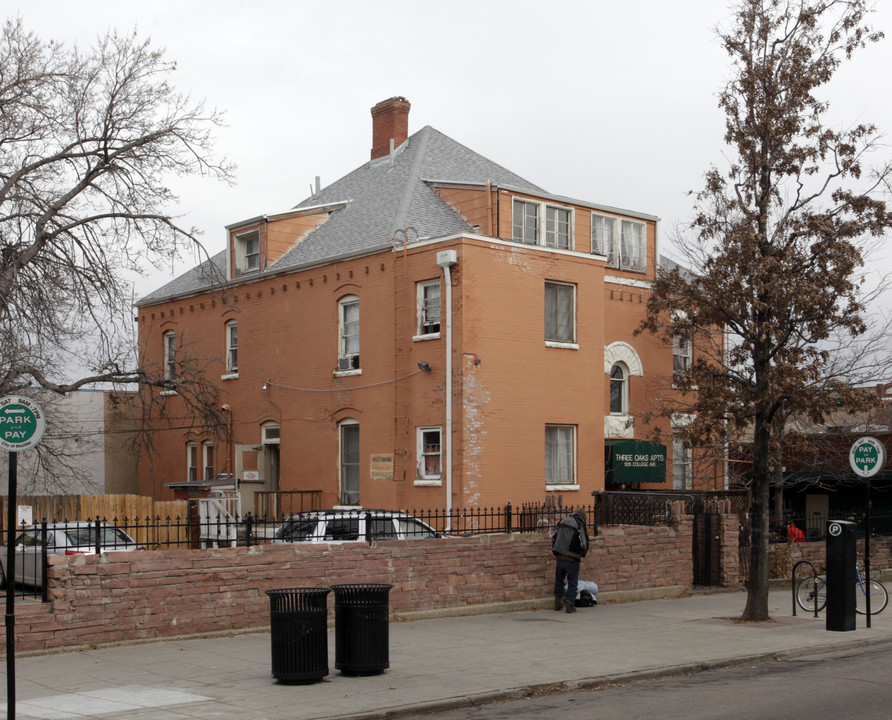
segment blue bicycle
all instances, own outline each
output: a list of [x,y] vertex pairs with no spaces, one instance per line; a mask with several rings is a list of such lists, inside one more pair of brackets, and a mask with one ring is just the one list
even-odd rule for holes
[[[827,599],[826,584],[826,577],[805,577],[797,586],[796,599],[798,605],[805,611],[814,612],[817,601],[817,611],[823,610]],[[883,611],[888,603],[888,594],[886,588],[878,581],[870,580],[869,584],[870,602],[870,614],[874,615]],[[866,614],[868,587],[861,574],[860,569],[856,568],[857,579],[856,586],[856,612],[860,614]]]

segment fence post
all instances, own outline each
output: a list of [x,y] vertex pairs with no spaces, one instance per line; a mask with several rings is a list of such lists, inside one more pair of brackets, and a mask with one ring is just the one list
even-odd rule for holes
[[252,532],[253,518],[252,513],[248,512],[244,519],[245,524],[246,546],[251,548],[252,544]]
[[41,580],[41,594],[42,602],[47,602],[48,598],[47,576],[48,574],[48,525],[47,520],[44,516],[41,523],[41,555],[42,559]]
[[505,523],[506,533],[511,534],[513,531],[513,519],[512,506],[510,502],[506,504],[505,511]]
[[101,521],[98,515],[95,521],[95,549],[96,555],[101,555],[101,539],[100,535],[101,529]]

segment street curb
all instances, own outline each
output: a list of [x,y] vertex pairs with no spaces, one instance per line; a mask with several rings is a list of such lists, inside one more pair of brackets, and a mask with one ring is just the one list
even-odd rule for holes
[[511,688],[499,691],[492,691],[358,713],[321,717],[317,720],[384,720],[481,706],[500,702],[582,690],[595,690],[650,680],[686,676],[715,669],[731,668],[742,665],[769,660],[790,660],[810,654],[822,654],[859,649],[877,645],[892,644],[892,637],[886,637],[840,643],[833,643],[784,651],[776,651],[719,660],[691,663],[619,674]]

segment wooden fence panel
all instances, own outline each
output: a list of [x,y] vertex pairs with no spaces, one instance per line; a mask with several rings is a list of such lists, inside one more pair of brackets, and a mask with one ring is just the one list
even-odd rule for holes
[[[188,527],[188,502],[184,500],[155,502],[150,498],[137,495],[82,495],[78,496],[19,496],[16,504],[31,506],[33,522],[37,523],[45,519],[50,522],[73,522],[99,519],[119,525],[139,543],[153,549],[159,549],[172,546],[181,546],[189,540]],[[7,498],[0,496],[0,527],[5,527],[7,515]]]

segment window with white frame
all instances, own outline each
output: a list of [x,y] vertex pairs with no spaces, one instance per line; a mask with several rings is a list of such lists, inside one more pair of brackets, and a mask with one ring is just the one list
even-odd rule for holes
[[610,391],[609,395],[610,411],[610,415],[628,415],[628,372],[623,364],[617,363],[612,366],[610,373]]
[[538,244],[539,218],[539,203],[530,202],[514,199],[513,204],[513,220],[512,218],[513,229],[512,238],[516,241],[528,244]]
[[545,429],[545,477],[546,487],[576,485],[575,450],[576,427],[569,425],[547,425]]
[[607,256],[607,264],[612,266],[615,262],[615,257],[614,253],[617,219],[616,217],[609,216],[591,213],[591,253]]
[[545,281],[545,342],[568,344],[575,343],[575,286],[571,284]]
[[280,424],[273,422],[263,424],[261,429],[262,437],[262,445],[280,445]]
[[441,427],[418,427],[417,432],[417,451],[418,471],[417,476],[419,480],[440,480],[442,476],[442,432]]
[[569,209],[550,206],[546,206],[545,246],[549,247],[563,249],[570,249],[571,213]]
[[673,463],[672,467],[673,473],[673,489],[685,490],[692,489],[692,463],[691,442],[676,434],[673,437]]
[[440,284],[439,280],[426,281],[417,283],[417,336],[439,334],[441,318]]
[[226,371],[230,374],[234,374],[238,372],[238,334],[237,321],[231,320],[225,324],[226,350]]
[[177,374],[176,358],[177,352],[176,333],[171,330],[164,333],[163,340],[164,366],[163,368],[165,380],[173,380]]
[[343,420],[339,426],[340,450],[339,455],[340,483],[339,500],[342,505],[359,505],[360,499],[360,426],[357,420]]
[[198,474],[198,447],[196,442],[188,442],[186,447],[187,453],[187,481],[191,482],[195,482],[199,479]]
[[260,268],[260,235],[258,230],[235,236],[234,242],[235,248],[235,275],[257,272]]
[[692,357],[692,344],[690,339],[680,335],[675,335],[673,338],[673,380],[676,381],[684,377],[691,365]]
[[[526,244],[539,245],[559,249],[571,250],[573,229],[573,215],[572,208],[558,206],[526,200],[514,199],[512,206],[512,239]],[[544,216],[544,223],[540,222]]]
[[593,213],[591,217],[591,253],[606,256],[608,267],[638,272],[646,272],[647,266],[646,223]]
[[214,465],[214,442],[207,441],[202,444],[202,456],[203,480],[211,480],[215,478]]
[[339,344],[338,371],[345,371],[358,370],[360,366],[359,361],[359,298],[355,296],[346,296],[339,301]]
[[620,250],[619,265],[620,269],[641,272],[646,272],[646,227],[643,223],[623,219],[620,224]]

